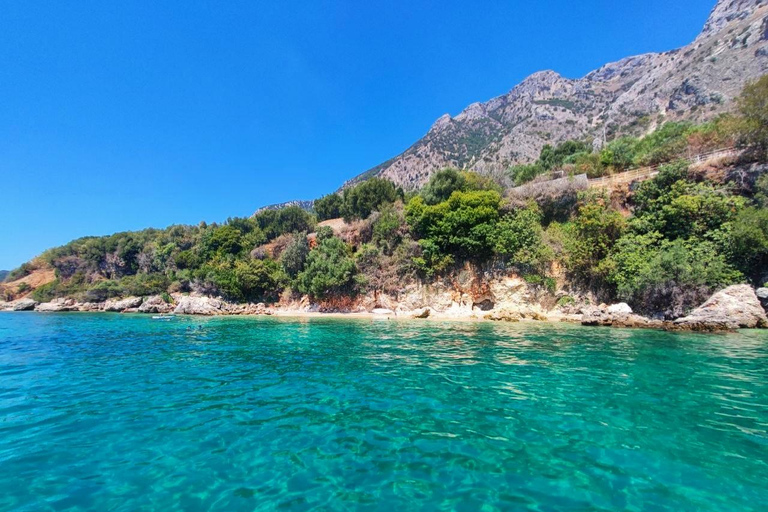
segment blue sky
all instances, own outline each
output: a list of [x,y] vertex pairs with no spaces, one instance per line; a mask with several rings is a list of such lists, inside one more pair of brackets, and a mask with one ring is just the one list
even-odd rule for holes
[[452,1],[218,2],[209,1],[51,2],[0,0],[0,269],[10,269],[51,247],[81,236],[250,215],[260,205],[295,199],[312,199],[333,191],[345,180],[397,154],[423,135],[442,113],[458,114],[467,104],[503,94],[530,73],[551,68],[568,77],[579,77],[607,62],[638,53],[667,50],[687,44],[697,35],[715,2],[711,0]]

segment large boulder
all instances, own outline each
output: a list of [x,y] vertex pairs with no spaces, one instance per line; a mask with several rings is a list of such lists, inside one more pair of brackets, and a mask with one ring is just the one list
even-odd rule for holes
[[765,288],[760,288],[756,290],[756,295],[762,306],[763,306],[764,310],[768,311],[768,288],[763,287]]
[[75,311],[79,310],[79,306],[74,299],[58,298],[46,303],[40,303],[35,307],[35,311],[42,312],[56,312]]
[[421,319],[425,319],[429,317],[431,313],[431,309],[428,307],[427,307],[415,310],[412,314],[413,318]]
[[229,305],[225,302],[219,299],[207,297],[185,296],[180,299],[174,311],[175,314],[199,315],[210,316],[227,314],[229,311]]
[[703,304],[688,315],[673,322],[669,327],[674,330],[687,330],[708,332],[746,328],[768,327],[768,318],[753,288],[748,285],[734,285],[716,293]]
[[126,310],[135,309],[141,306],[143,299],[142,297],[130,297],[125,299],[117,300],[109,300],[105,302],[104,307],[104,311],[113,312],[122,312]]
[[31,311],[35,308],[38,303],[32,299],[27,298],[23,298],[16,301],[12,302],[11,311]]
[[625,303],[618,303],[620,304],[615,304],[607,307],[607,313],[616,315],[617,314],[625,314],[629,315],[633,313],[633,311],[629,305]]
[[167,302],[159,295],[154,295],[146,298],[138,308],[138,312],[143,313],[169,313],[174,310],[174,305]]
[[658,320],[654,320],[632,313],[629,307],[624,308],[621,303],[617,305],[606,307],[595,307],[595,306],[584,308],[581,320],[582,325],[589,326],[598,326],[628,328],[659,328],[663,326],[663,322]]

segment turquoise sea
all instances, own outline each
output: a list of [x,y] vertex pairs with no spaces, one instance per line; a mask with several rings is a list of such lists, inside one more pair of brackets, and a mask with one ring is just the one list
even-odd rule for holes
[[0,313],[0,510],[21,511],[457,510],[723,510],[765,510],[768,505],[768,334],[755,331],[711,336],[545,324],[515,325],[323,319],[297,320],[262,318],[181,318],[167,322],[136,315]]

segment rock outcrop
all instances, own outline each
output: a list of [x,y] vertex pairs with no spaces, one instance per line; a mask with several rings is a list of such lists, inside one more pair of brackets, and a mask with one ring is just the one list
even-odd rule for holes
[[36,307],[38,303],[32,299],[27,298],[23,298],[10,303],[11,305],[10,310],[15,311],[32,311]]
[[220,299],[207,297],[189,296],[185,296],[180,298],[174,312],[176,314],[212,316],[228,314],[230,309],[229,304]]
[[74,299],[58,298],[50,302],[38,304],[35,308],[35,311],[42,312],[55,312],[80,311],[80,306]]
[[703,304],[688,315],[675,321],[668,326],[672,330],[686,330],[708,332],[731,330],[742,328],[768,327],[768,318],[753,288],[748,285],[734,285],[716,293]]
[[605,307],[595,306],[584,308],[581,320],[581,324],[587,326],[598,326],[628,328],[659,328],[663,327],[663,322],[659,320],[655,320],[634,314],[629,306],[623,303],[617,305]]
[[123,312],[127,310],[136,309],[140,307],[143,301],[143,297],[130,297],[125,299],[115,300],[109,300],[104,303],[103,310],[109,312]]
[[162,296],[158,295],[146,297],[138,308],[138,312],[142,313],[163,314],[172,312],[175,307],[174,305],[165,301]]

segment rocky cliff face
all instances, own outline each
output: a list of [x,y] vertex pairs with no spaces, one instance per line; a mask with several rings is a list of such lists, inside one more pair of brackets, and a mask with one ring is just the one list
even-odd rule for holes
[[593,138],[599,143],[606,132],[609,137],[619,129],[640,134],[651,130],[665,120],[705,120],[733,107],[732,100],[747,82],[768,73],[768,0],[720,0],[713,10],[701,34],[692,44],[676,50],[630,57],[604,66],[580,79],[567,79],[552,71],[539,72],[529,77],[508,93],[484,103],[474,103],[454,118],[447,114],[437,120],[426,135],[402,154],[353,179],[348,184],[373,176],[385,177],[406,188],[414,188],[424,184],[432,173],[444,167],[466,168],[488,174],[503,172],[513,164],[534,161],[545,144],[556,144],[573,138]]

